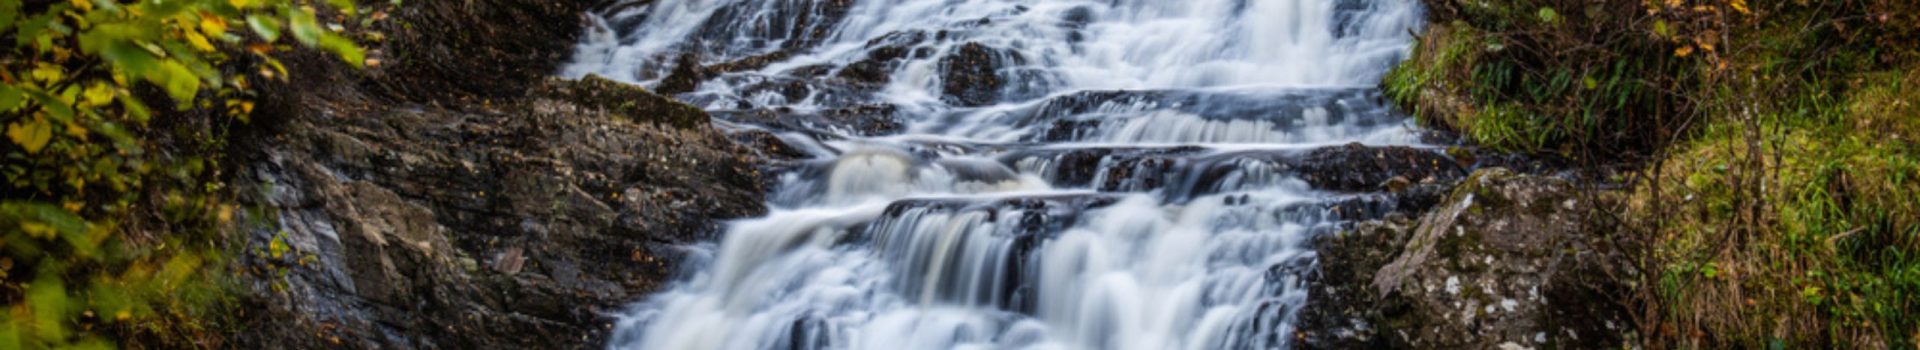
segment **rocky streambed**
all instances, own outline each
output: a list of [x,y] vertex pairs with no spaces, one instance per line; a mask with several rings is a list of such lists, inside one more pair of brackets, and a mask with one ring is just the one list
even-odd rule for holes
[[[1335,88],[1232,88],[1150,74],[1136,77],[1143,88],[1108,88],[1059,66],[1099,43],[1124,44],[1135,33],[1113,24],[1130,13],[1093,4],[1042,6],[1012,1],[947,13],[974,21],[926,22],[947,30],[859,26],[886,8],[858,1],[731,1],[678,24],[650,14],[668,9],[649,0],[610,3],[482,0],[404,5],[394,39],[375,48],[388,66],[352,72],[317,59],[290,62],[302,86],[273,86],[261,126],[238,147],[242,199],[253,205],[242,279],[250,290],[239,346],[269,348],[580,348],[734,344],[749,348],[946,347],[987,344],[1108,348],[1181,344],[1198,348],[1587,347],[1617,344],[1626,315],[1605,296],[1619,291],[1616,249],[1590,212],[1598,199],[1568,181],[1512,158],[1450,149],[1451,139],[1415,127],[1371,90],[1370,78],[1399,55],[1409,3],[1355,0],[1314,10],[1304,21],[1338,27],[1328,39],[1383,50],[1329,51],[1315,41],[1291,43],[1296,51],[1337,57],[1324,62],[1249,55],[1245,60],[1280,68],[1347,72],[1355,76],[1248,76],[1305,85],[1353,80],[1366,84]],[[706,38],[704,42],[646,54],[639,62],[609,60],[638,42]],[[698,301],[723,296],[757,308],[703,312]],[[1007,27],[1040,34],[1025,45],[996,40]],[[866,293],[819,304],[826,291]],[[894,339],[861,338],[869,330],[894,329]],[[1204,340],[1162,331],[1201,328]],[[1154,304],[1185,305],[1190,311],[1153,311]],[[1192,323],[1145,325],[1150,318]]]

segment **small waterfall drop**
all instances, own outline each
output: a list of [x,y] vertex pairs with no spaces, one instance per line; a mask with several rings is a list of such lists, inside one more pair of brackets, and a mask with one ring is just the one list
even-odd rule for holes
[[769,129],[813,156],[784,168],[765,217],[736,221],[719,243],[697,247],[711,258],[668,289],[634,304],[612,333],[611,349],[1280,349],[1293,340],[1293,316],[1307,298],[1303,280],[1317,261],[1308,241],[1355,217],[1333,207],[1379,194],[1316,188],[1301,163],[1312,150],[1349,144],[1419,146],[1417,131],[1372,88],[1388,67],[1403,58],[1422,13],[1414,0],[652,0],[611,4],[598,10],[565,76],[595,74],[670,92],[738,126]]

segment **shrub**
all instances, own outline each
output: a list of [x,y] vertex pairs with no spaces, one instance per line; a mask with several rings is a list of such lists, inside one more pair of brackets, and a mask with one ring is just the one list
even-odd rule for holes
[[318,10],[354,13],[352,2],[336,0],[321,4],[298,0],[38,1],[0,0],[0,44],[6,45],[0,68],[0,121],[8,140],[0,143],[5,182],[0,189],[0,301],[0,348],[113,347],[109,339],[146,338],[149,346],[208,346],[208,309],[228,297],[220,273],[226,248],[218,238],[235,210],[220,179],[224,131],[252,111],[250,86],[260,79],[282,79],[286,75],[273,55],[297,45],[324,49],[357,66],[363,58],[361,50],[335,26],[321,22]]

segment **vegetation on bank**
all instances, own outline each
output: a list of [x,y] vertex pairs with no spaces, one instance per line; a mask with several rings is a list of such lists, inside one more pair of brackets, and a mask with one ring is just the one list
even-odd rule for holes
[[226,136],[247,120],[254,107],[254,85],[287,76],[275,55],[300,47],[320,48],[358,66],[365,56],[339,25],[320,20],[329,14],[354,15],[352,1],[263,0],[90,1],[0,0],[0,101],[0,121],[7,139],[0,143],[4,181],[0,189],[0,321],[0,349],[113,348],[116,341],[138,341],[146,347],[217,347],[219,309],[233,298],[228,257],[237,246],[223,239],[237,209],[224,182]]
[[1920,29],[1920,3],[1903,0],[1778,1],[1715,0],[1527,0],[1501,1],[1427,0],[1434,23],[1409,60],[1385,77],[1384,91],[1431,125],[1456,131],[1480,145],[1504,151],[1558,153],[1591,164],[1629,164],[1641,170],[1621,215],[1631,224],[1621,239],[1639,247],[1639,340],[1652,347],[1911,348],[1920,337],[1920,149]]

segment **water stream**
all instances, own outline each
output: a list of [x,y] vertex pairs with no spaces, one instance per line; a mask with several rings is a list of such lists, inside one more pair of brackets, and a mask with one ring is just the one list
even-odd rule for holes
[[616,326],[609,347],[619,349],[1288,349],[1296,312],[1308,297],[1300,279],[1316,264],[1309,240],[1353,217],[1332,211],[1333,204],[1368,200],[1381,194],[1317,188],[1302,165],[1314,150],[1354,143],[1376,146],[1419,144],[1418,132],[1373,89],[1380,76],[1404,55],[1422,14],[1414,0],[658,0],[621,3],[599,9],[565,76],[595,74],[655,88],[681,84],[675,96],[713,112],[725,128],[770,131],[807,155],[782,167],[766,217],[735,221],[720,241],[691,248],[693,270],[671,287],[634,305]]

